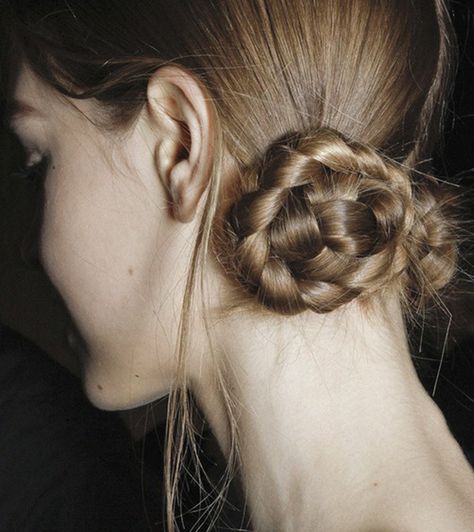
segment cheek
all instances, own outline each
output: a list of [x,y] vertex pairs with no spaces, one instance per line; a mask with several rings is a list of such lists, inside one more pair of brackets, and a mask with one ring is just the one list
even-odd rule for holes
[[124,221],[126,217],[118,205],[113,205],[106,190],[96,187],[92,190],[86,179],[82,180],[69,174],[67,182],[51,179],[46,194],[41,242],[42,259],[46,270],[76,316],[91,314],[97,317],[98,309],[106,306],[112,310],[118,307],[126,296],[128,285],[131,281],[128,271],[133,268],[133,258],[137,254],[131,245],[133,241]]
[[175,350],[178,320],[185,276],[182,246],[176,245],[177,236],[166,222],[165,211],[150,200],[144,186],[129,181],[121,182],[108,170],[95,168],[94,173],[61,175],[58,171],[51,173],[47,180],[41,242],[42,259],[45,269],[63,298],[88,348],[82,359],[84,387],[88,397],[97,407],[109,410],[130,408],[153,400],[166,394],[175,372]]

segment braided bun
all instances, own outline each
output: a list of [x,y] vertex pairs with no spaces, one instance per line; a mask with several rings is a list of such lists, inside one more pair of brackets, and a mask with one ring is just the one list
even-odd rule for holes
[[[410,176],[397,164],[382,157],[372,148],[345,138],[342,134],[330,129],[320,129],[310,134],[292,133],[273,142],[256,164],[243,169],[241,196],[226,213],[224,227],[228,248],[221,260],[228,272],[266,307],[283,314],[294,314],[310,309],[319,313],[329,312],[357,297],[372,294],[396,280],[413,289],[412,278],[424,278],[418,267],[424,260],[428,269],[436,270],[435,262],[441,257],[451,264],[455,263],[451,235],[442,234],[443,223],[437,210],[433,195],[423,195],[430,200],[424,202],[414,196]],[[453,267],[447,269],[437,273],[434,284],[437,289],[446,282],[447,273],[452,273]]]

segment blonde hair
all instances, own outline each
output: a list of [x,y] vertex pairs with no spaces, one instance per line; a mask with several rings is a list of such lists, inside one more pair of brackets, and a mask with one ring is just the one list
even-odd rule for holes
[[[186,443],[191,447],[199,471],[186,369],[191,313],[198,288],[205,294],[204,272],[209,254],[214,253],[239,295],[235,307],[291,315],[307,310],[329,312],[353,299],[369,305],[373,295],[395,287],[407,316],[415,315],[453,279],[457,262],[458,230],[455,211],[456,197],[430,173],[430,156],[439,139],[456,61],[456,43],[445,3],[441,0],[280,0],[152,2],[144,13],[132,2],[108,2],[106,9],[89,2],[68,1],[53,13],[49,5],[25,8],[26,1],[9,2],[8,31],[36,73],[64,94],[76,98],[96,98],[107,111],[108,123],[118,128],[132,123],[146,98],[146,84],[151,74],[164,63],[192,71],[213,102],[215,114],[215,156],[205,206],[189,270],[179,329],[178,372],[169,400],[165,477],[168,530],[176,529],[175,507]],[[225,372],[215,360],[228,420],[231,449],[222,491],[240,468],[233,400],[226,384]],[[236,161],[237,175],[229,187],[224,187],[224,146]],[[211,531],[223,500],[221,494],[207,529]],[[110,12],[115,14],[112,23],[102,23]],[[87,27],[87,43],[82,37]]]
[[[308,309],[318,313],[329,312],[358,297],[360,301],[398,280],[398,292],[407,309],[413,301],[429,297],[422,289],[436,290],[444,286],[451,278],[455,268],[456,258],[455,234],[452,229],[437,225],[444,220],[438,204],[429,189],[414,189],[410,172],[402,166],[386,159],[373,148],[348,139],[338,132],[324,127],[272,144],[256,167],[250,166],[241,178],[242,190],[227,217],[216,248],[218,255],[228,271],[266,307],[283,314],[295,314]],[[422,290],[412,295],[409,289],[421,286]]]

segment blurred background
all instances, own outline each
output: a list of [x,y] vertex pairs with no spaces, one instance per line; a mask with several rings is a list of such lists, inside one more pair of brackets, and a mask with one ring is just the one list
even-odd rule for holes
[[[67,331],[70,320],[61,299],[34,258],[41,211],[41,191],[13,174],[22,164],[22,150],[15,139],[5,128],[2,119],[0,128],[0,323],[17,331],[36,344],[55,361],[72,374],[78,375],[78,368],[68,342]],[[459,279],[446,295],[446,309],[433,307],[422,326],[413,326],[410,335],[413,356],[421,381],[443,412],[453,433],[463,448],[469,460],[474,464],[474,330],[473,239],[463,245]],[[449,106],[445,143],[435,155],[434,163],[438,176],[464,188],[466,216],[474,222],[474,78],[474,13],[469,1],[452,1],[451,8],[459,39],[460,61],[454,94]],[[153,452],[162,433],[154,431],[153,440],[145,438],[145,409],[116,413],[130,429],[136,441],[142,441],[151,462],[160,467]],[[153,406],[154,425],[162,429],[166,408],[165,401]],[[4,87],[0,87],[0,114],[5,106]],[[472,231],[473,223],[466,223],[466,233]]]

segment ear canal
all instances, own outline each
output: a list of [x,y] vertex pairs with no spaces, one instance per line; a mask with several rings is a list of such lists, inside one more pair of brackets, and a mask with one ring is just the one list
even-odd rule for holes
[[179,155],[180,149],[179,143],[169,138],[163,140],[160,144],[158,152],[158,168],[160,176],[168,182],[169,177],[173,167],[176,163],[176,160]]
[[172,205],[173,211],[177,219],[185,223],[191,221],[194,216],[194,210],[187,196],[184,192],[185,183],[189,178],[190,171],[188,158],[189,154],[187,147],[182,142],[168,138],[163,140],[159,147],[157,164],[160,177],[163,183],[168,191]]
[[191,194],[189,194],[189,174],[191,171],[188,160],[184,159],[173,166],[169,179],[170,191],[172,197],[174,213],[177,219],[184,223],[188,223],[194,218],[195,210],[195,205]]

